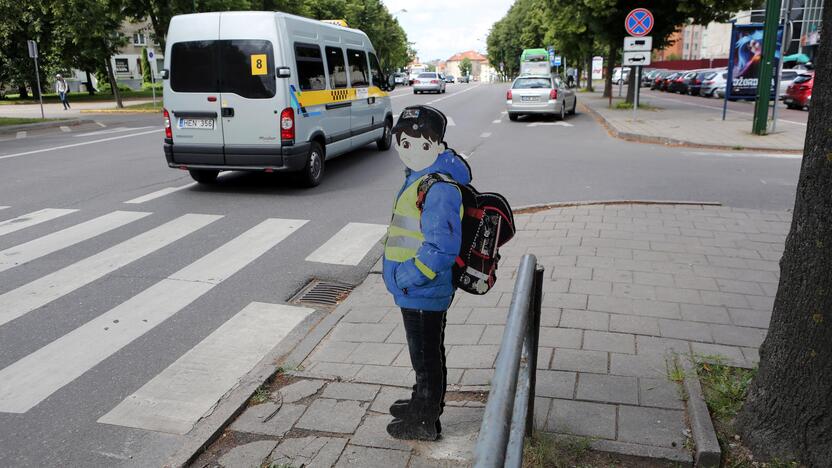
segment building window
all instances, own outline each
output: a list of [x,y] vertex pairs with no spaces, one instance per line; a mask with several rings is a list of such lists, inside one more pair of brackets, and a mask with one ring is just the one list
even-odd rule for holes
[[689,50],[689,48],[690,44],[686,43],[684,45],[684,49],[685,51]]
[[114,58],[115,68],[115,73],[120,74],[129,74],[129,62],[127,58]]
[[144,33],[142,32],[138,32],[133,34],[133,44],[136,45],[146,45],[146,38]]

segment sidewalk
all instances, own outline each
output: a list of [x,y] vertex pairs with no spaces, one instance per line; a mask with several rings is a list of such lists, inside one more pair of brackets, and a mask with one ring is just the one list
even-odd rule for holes
[[[70,100],[71,109],[65,111],[61,103],[45,103],[43,104],[45,118],[76,118],[81,116],[81,110],[108,109],[116,109],[116,103],[113,101],[73,102],[71,97]],[[40,104],[21,104],[13,105],[9,105],[0,105],[0,117],[41,118]],[[127,100],[122,102],[126,105],[131,105],[148,103],[152,102],[152,99],[139,99],[135,100]],[[161,100],[161,95],[156,99]]]
[[[613,136],[629,140],[651,143],[692,146],[731,150],[802,151],[804,145],[806,126],[779,121],[776,133],[760,136],[751,133],[751,115],[729,111],[724,122],[721,117],[721,110],[694,106],[670,99],[660,99],[644,95],[640,102],[655,107],[655,110],[639,109],[636,121],[632,121],[633,113],[632,109],[626,110],[612,109],[608,107],[608,98],[603,98],[601,93],[579,93],[578,100],[591,113],[604,123]],[[613,106],[623,99],[613,98]]]
[[519,233],[502,251],[501,276],[494,290],[484,296],[459,294],[448,314],[446,339],[450,400],[443,419],[443,438],[433,444],[392,440],[384,431],[391,401],[407,396],[413,380],[399,310],[395,308],[379,274],[371,274],[334,313],[338,322],[300,365],[271,386],[277,389],[265,403],[249,407],[194,466],[213,461],[225,467],[258,466],[269,459],[276,466],[360,466],[365,467],[468,466],[482,416],[483,394],[488,390],[514,284],[512,277],[523,253],[533,253],[546,268],[537,378],[536,425],[539,430],[591,438],[593,449],[691,463],[684,403],[676,383],[668,378],[668,360],[680,355],[719,356],[732,365],[749,367],[759,361],[757,351],[766,333],[778,280],[780,258],[790,219],[789,212],[766,212],[697,205],[591,205],[551,209],[516,217]]

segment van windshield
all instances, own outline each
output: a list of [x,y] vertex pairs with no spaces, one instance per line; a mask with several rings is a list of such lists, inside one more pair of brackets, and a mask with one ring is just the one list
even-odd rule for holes
[[255,99],[271,98],[275,95],[276,89],[274,56],[271,42],[264,40],[219,40],[217,41],[197,41],[176,43],[172,45],[170,79],[171,89],[176,92],[217,92],[234,93],[246,98]]

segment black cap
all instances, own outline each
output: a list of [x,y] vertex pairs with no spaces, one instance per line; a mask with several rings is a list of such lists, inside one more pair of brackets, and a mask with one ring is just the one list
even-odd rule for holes
[[412,136],[424,136],[429,138],[438,142],[443,142],[447,124],[447,120],[444,114],[436,108],[422,105],[406,107],[400,115],[398,120],[392,130],[396,134],[403,132]]

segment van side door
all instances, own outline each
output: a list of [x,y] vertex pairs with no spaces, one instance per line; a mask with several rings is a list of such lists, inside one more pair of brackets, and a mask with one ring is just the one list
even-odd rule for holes
[[[387,85],[384,83],[385,79],[378,60],[375,54],[371,52],[369,56],[372,85],[370,92],[369,104],[372,112],[373,120],[372,122],[374,126],[380,129],[384,122],[386,115],[387,104],[389,101],[389,96],[381,89]],[[381,132],[377,131],[372,133],[378,133],[378,137],[381,138]]]
[[369,95],[370,77],[367,56],[364,50],[347,48],[347,68],[349,72],[351,86],[355,93],[351,109],[351,126],[352,142],[350,146],[354,149],[365,145],[373,139],[367,137],[372,128],[374,118],[369,102]]
[[344,51],[340,46],[327,45],[323,48],[327,73],[327,86],[331,97],[324,107],[322,125],[327,141],[326,154],[327,158],[339,155],[349,150],[351,145],[351,109],[352,103],[348,95],[349,83]]

